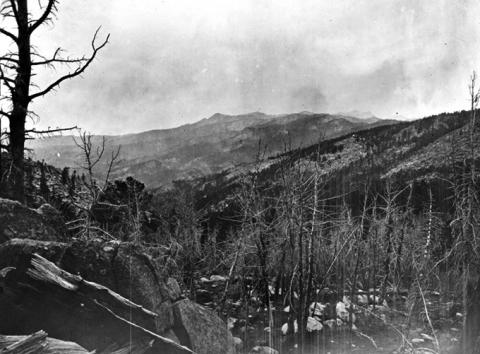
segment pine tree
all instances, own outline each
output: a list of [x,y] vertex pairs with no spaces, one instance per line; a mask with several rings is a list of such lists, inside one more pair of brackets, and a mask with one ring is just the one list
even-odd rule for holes
[[71,177],[69,189],[69,193],[71,196],[75,193],[76,185],[76,180],[77,178],[76,171],[75,169]]
[[43,160],[40,165],[40,174],[41,172],[40,179],[40,194],[47,200],[48,200],[50,195],[50,191],[47,184],[46,177],[45,168],[45,164]]
[[64,167],[61,174],[61,182],[63,185],[67,185],[69,181],[69,169],[68,167]]

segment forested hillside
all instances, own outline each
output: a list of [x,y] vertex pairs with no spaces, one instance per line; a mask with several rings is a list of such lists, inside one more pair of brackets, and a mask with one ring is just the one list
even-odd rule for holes
[[[267,156],[261,149],[249,152],[255,159],[217,173],[195,179],[177,180],[160,188],[149,189],[148,185],[131,177],[124,179],[96,179],[97,170],[115,162],[108,154],[98,156],[95,137],[83,135],[83,155],[92,154],[77,171],[57,169],[42,162],[26,161],[26,194],[28,204],[46,216],[45,201],[59,210],[63,221],[51,216],[46,223],[62,230],[55,240],[86,240],[89,248],[91,242],[133,243],[138,254],[147,254],[180,284],[182,295],[216,311],[227,322],[239,352],[270,347],[285,353],[296,348],[305,353],[323,351],[338,352],[385,353],[393,351],[455,353],[463,339],[474,336],[478,316],[475,268],[469,268],[468,278],[465,267],[475,259],[478,207],[478,182],[474,178],[479,155],[478,132],[472,112],[463,111],[434,116],[415,121],[368,127],[329,139],[323,138],[315,144]],[[28,225],[18,224],[3,229],[4,252],[11,252],[12,235],[24,238]],[[73,269],[67,259],[59,258],[66,269]],[[6,212],[5,226],[14,221]],[[177,343],[191,347],[187,340],[181,338]],[[89,270],[82,270],[86,276],[97,279]],[[263,125],[247,128],[262,132]],[[33,237],[42,239],[43,231]],[[91,165],[97,159],[107,161]],[[8,156],[1,160],[8,165]]]
[[[462,300],[462,294],[477,285],[465,280],[465,257],[472,257],[469,248],[475,249],[467,220],[477,218],[478,209],[471,209],[478,199],[478,183],[471,184],[471,174],[479,159],[478,130],[472,130],[472,112],[463,111],[430,117],[419,120],[363,130],[228,170],[223,173],[189,182],[178,181],[173,189],[159,194],[165,220],[170,220],[169,230],[182,238],[176,238],[184,251],[185,281],[195,283],[195,274],[225,274],[229,279],[216,300],[221,309],[228,308],[244,319],[251,310],[228,307],[229,292],[261,307],[272,302],[277,311],[266,313],[250,323],[254,328],[260,319],[265,327],[280,321],[270,341],[277,347],[289,346],[283,333],[298,331],[296,343],[312,350],[318,343],[312,334],[317,318],[326,329],[332,316],[322,307],[336,301],[347,307],[346,326],[366,334],[371,343],[363,344],[364,352],[382,351],[377,347],[401,345],[406,351],[425,346],[432,350],[446,352],[453,350],[461,337],[457,330],[474,325],[477,312],[475,300]],[[351,338],[340,340],[345,345],[358,343]],[[250,324],[234,327],[242,333]],[[319,303],[318,315],[309,305]],[[238,290],[239,283],[247,286],[246,290]],[[287,306],[287,315],[280,309]],[[322,331],[323,345],[326,338]]]

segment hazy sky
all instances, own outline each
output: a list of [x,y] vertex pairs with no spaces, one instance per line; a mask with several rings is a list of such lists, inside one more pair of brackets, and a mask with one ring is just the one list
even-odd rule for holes
[[[80,1],[60,1],[57,21],[32,39],[37,46],[50,52],[59,44],[71,55],[89,53],[90,38],[98,25],[102,25],[102,34],[111,33],[111,41],[83,77],[63,84],[57,92],[40,99],[32,106],[40,116],[40,127],[78,125],[95,133],[124,133],[171,127],[195,121],[218,112],[232,114],[260,111],[268,113],[281,113],[301,111],[332,112],[356,110],[369,111],[381,117],[392,117],[398,112],[401,116],[416,117],[468,107],[467,88],[469,73],[475,68],[480,70],[480,4],[476,0],[223,0],[84,0]],[[37,82],[47,82],[63,71],[60,67],[52,76],[37,75]]]

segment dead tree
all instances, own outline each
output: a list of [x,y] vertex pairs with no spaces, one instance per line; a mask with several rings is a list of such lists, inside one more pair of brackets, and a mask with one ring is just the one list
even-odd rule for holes
[[[114,205],[100,201],[102,195],[108,186],[112,170],[120,154],[120,146],[112,150],[110,158],[105,163],[106,141],[105,135],[101,137],[100,144],[96,145],[94,142],[94,136],[85,132],[81,132],[78,139],[73,138],[75,143],[81,152],[84,162],[77,166],[86,172],[86,177],[82,186],[87,190],[88,195],[80,199],[86,200],[88,204],[75,203],[75,192],[70,195],[72,201],[76,207],[85,212],[85,217],[72,222],[70,226],[72,230],[78,229],[82,229],[81,234],[88,237],[91,230],[99,231],[107,236],[112,237],[106,231],[91,224],[94,219],[93,211],[95,207],[103,206],[117,208],[126,207],[126,205]],[[95,167],[102,163],[106,164],[105,176],[103,182],[99,182]],[[138,216],[138,205],[136,205],[137,209]]]
[[[27,118],[35,115],[29,110],[30,103],[56,89],[65,81],[81,75],[93,61],[101,49],[108,43],[109,35],[101,42],[97,44],[98,28],[91,42],[92,53],[88,56],[74,58],[62,56],[62,49],[58,48],[51,56],[45,56],[36,51],[31,40],[35,31],[44,24],[52,22],[57,10],[57,0],[32,1],[24,0],[3,0],[0,12],[2,22],[0,33],[13,43],[13,50],[3,53],[0,57],[0,88],[2,84],[7,90],[7,95],[1,95],[0,116],[8,119],[9,123],[8,139],[9,143],[8,149],[12,160],[12,170],[10,178],[14,198],[23,202],[25,197],[24,186],[24,153],[26,136],[30,133],[38,133],[38,131],[25,129]],[[74,69],[54,80],[44,88],[40,88],[31,81],[37,68],[41,70],[54,69],[60,65],[66,65]],[[7,105],[2,104],[7,101]]]
[[[480,327],[480,270],[478,264],[479,260],[478,251],[479,253],[478,242],[479,221],[478,209],[480,205],[478,198],[477,174],[475,161],[476,155],[475,147],[476,139],[476,113],[480,99],[480,90],[477,86],[476,80],[478,80],[474,71],[470,79],[469,92],[471,107],[471,114],[469,130],[470,131],[468,151],[468,158],[465,158],[465,172],[461,179],[461,183],[457,197],[457,213],[461,228],[459,242],[461,246],[461,252],[463,280],[462,285],[464,314],[463,321],[463,354],[480,353],[479,345],[480,341],[479,333]],[[469,159],[469,165],[466,164]]]

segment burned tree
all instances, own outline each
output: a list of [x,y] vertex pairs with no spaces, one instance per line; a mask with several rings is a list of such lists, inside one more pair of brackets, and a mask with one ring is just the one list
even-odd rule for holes
[[480,205],[478,198],[479,190],[478,191],[476,160],[477,156],[476,143],[477,125],[476,116],[480,98],[480,90],[477,84],[477,75],[473,71],[468,89],[471,107],[469,127],[469,138],[467,152],[464,158],[464,172],[460,178],[460,183],[455,186],[456,210],[457,217],[454,221],[458,230],[459,260],[461,260],[463,303],[464,312],[463,323],[463,353],[467,354],[474,353],[480,353],[479,345],[480,341],[479,331],[480,327],[480,280],[479,253],[478,238],[480,219],[478,212]]
[[[62,56],[62,49],[58,48],[51,56],[45,56],[36,51],[31,41],[33,33],[41,26],[52,21],[57,10],[57,0],[38,1],[18,0],[4,0],[0,10],[1,22],[0,33],[13,44],[13,50],[3,53],[0,57],[0,87],[6,88],[6,95],[2,91],[1,102],[7,102],[6,106],[0,106],[0,117],[9,120],[7,149],[11,157],[12,168],[9,178],[12,190],[12,197],[20,201],[24,202],[24,158],[25,140],[29,133],[36,134],[54,132],[50,130],[45,131],[31,130],[26,129],[26,119],[35,113],[29,111],[29,104],[36,99],[42,97],[58,87],[62,82],[81,75],[93,61],[101,49],[108,43],[109,34],[101,42],[97,44],[98,28],[91,42],[91,55],[74,58]],[[61,64],[69,66],[72,70],[53,81],[44,88],[38,88],[32,81],[36,68],[49,69]]]

